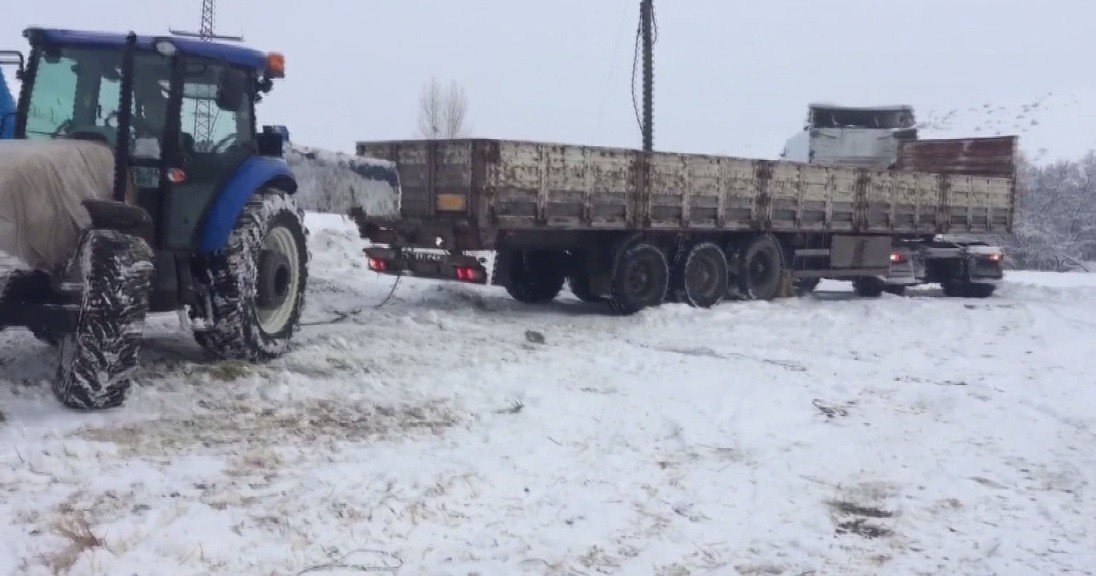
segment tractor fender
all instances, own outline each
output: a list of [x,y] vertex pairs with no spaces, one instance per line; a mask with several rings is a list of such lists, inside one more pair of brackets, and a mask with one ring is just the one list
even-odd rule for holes
[[275,187],[293,195],[297,190],[296,181],[287,162],[281,158],[262,156],[254,156],[245,161],[235,172],[218,194],[207,215],[199,246],[199,252],[203,254],[213,253],[225,247],[238,218],[249,198],[265,187]]

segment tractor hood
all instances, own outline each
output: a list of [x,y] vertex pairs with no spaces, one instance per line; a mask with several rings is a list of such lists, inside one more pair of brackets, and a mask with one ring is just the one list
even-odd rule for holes
[[75,252],[81,231],[91,223],[82,201],[86,199],[110,199],[112,192],[114,161],[113,151],[104,143],[76,140],[0,140],[0,251],[18,258],[28,267],[49,272],[58,272]]

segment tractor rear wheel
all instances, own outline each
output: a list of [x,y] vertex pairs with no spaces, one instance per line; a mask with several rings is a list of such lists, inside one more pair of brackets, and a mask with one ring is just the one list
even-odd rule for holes
[[196,341],[208,352],[219,358],[254,362],[272,359],[284,353],[299,325],[307,283],[308,249],[302,211],[292,196],[281,190],[265,189],[250,199],[239,217],[224,249],[200,260],[196,280],[201,286],[193,316],[211,321],[211,326],[199,327],[194,333]]
[[75,332],[64,334],[49,332],[49,338],[58,342],[60,356],[57,372],[52,388],[57,399],[68,408],[89,410],[113,408],[122,405],[132,382],[132,376],[139,365],[138,355],[148,309],[151,279],[154,268],[152,251],[147,242],[139,237],[112,230],[91,230],[84,235],[73,264],[82,283],[82,300]]

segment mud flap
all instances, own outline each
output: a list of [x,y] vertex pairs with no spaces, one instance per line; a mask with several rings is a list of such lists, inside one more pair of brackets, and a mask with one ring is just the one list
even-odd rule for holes
[[82,296],[79,314],[74,332],[63,335],[60,341],[60,357],[53,389],[58,400],[67,407],[84,410],[115,408],[123,403],[138,365],[138,355],[148,309],[151,278],[154,268],[152,248],[142,238],[115,230],[93,229],[84,233],[75,258],[71,263],[68,278],[82,284]]

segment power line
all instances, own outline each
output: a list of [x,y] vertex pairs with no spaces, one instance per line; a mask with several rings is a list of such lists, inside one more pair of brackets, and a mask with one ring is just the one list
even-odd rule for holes
[[[211,98],[198,98],[196,102],[195,118],[193,131],[193,135],[196,145],[202,148],[213,145],[212,137],[217,115]],[[243,41],[242,36],[220,36],[215,33],[215,0],[202,0],[199,31],[195,33],[175,30],[170,30],[174,35],[195,37],[202,41],[208,42],[216,39],[238,41]]]

